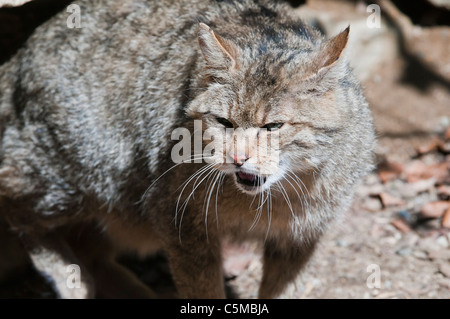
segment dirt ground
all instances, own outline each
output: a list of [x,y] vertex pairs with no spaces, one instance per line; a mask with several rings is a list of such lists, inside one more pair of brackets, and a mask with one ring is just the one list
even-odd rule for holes
[[[367,3],[360,1],[335,1],[315,0],[307,2],[309,6],[296,9],[299,15],[313,19],[326,31],[331,32],[349,23],[356,37],[352,48],[358,50],[351,55],[363,85],[372,110],[378,135],[377,169],[367,177],[359,188],[353,205],[346,218],[334,224],[326,235],[312,260],[298,279],[280,298],[450,298],[450,147],[450,130],[450,49],[450,27],[445,25],[422,26],[418,19],[404,23],[400,12],[390,11],[390,2],[380,0],[382,24],[377,30],[368,29],[366,22],[370,14],[366,12]],[[234,295],[243,298],[256,298],[261,271],[258,249],[248,244],[241,247],[226,245],[224,249],[227,284]],[[165,260],[161,255],[141,262],[131,259],[123,260],[141,279],[164,296],[170,296],[175,292]],[[20,279],[0,287],[0,298],[54,298],[54,294],[45,281],[31,271]]]

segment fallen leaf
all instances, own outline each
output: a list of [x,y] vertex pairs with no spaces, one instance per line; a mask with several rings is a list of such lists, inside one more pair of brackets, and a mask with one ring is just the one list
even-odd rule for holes
[[446,228],[449,228],[450,230],[450,207],[448,208],[447,208],[444,214],[442,221],[442,226]]
[[441,186],[437,187],[437,192],[439,196],[449,197],[450,195],[450,185],[439,185]]
[[378,164],[378,173],[380,180],[384,183],[394,179],[399,178],[399,177],[403,171],[404,168],[402,164],[395,162],[390,162],[386,160],[385,160]]
[[418,147],[416,150],[419,155],[421,155],[432,152],[437,150],[440,144],[440,141],[436,138],[429,142],[429,143]]
[[422,207],[420,213],[422,217],[429,218],[439,218],[443,216],[445,211],[450,207],[450,202],[446,201],[435,201],[437,202],[432,202],[428,203],[423,206]]
[[411,231],[411,227],[410,226],[405,220],[401,218],[399,218],[392,220],[390,223],[396,228],[400,231],[404,233]]
[[420,161],[414,161],[408,165],[405,169],[405,173],[407,181],[411,183],[426,179],[435,178],[438,183],[444,181],[448,174],[448,163],[445,162],[436,164],[428,165]]
[[395,206],[401,206],[405,204],[405,202],[401,199],[384,192],[382,193],[380,193],[379,196],[383,205],[386,207]]
[[438,149],[441,153],[448,154],[450,153],[450,142],[446,142],[440,141],[438,145]]

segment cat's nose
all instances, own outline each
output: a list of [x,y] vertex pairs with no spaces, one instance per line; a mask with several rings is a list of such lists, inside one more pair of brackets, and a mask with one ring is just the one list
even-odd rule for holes
[[238,154],[233,156],[234,162],[235,165],[240,167],[241,166],[249,159],[247,155],[248,154]]

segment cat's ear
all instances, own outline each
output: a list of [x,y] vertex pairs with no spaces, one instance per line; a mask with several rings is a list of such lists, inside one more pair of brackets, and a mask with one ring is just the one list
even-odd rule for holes
[[211,29],[210,27],[203,23],[199,23],[198,39],[201,50],[204,57],[209,67],[216,69],[224,69],[228,70],[237,69],[238,66],[237,61],[238,48],[229,40],[223,38]]
[[331,68],[339,62],[342,58],[349,39],[350,25],[347,28],[336,36],[325,42],[320,48],[320,50],[315,60],[315,67],[317,73],[321,73],[325,72]]

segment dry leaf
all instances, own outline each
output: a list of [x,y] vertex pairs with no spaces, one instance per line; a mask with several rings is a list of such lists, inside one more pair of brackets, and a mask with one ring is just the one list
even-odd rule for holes
[[440,218],[444,213],[450,206],[450,202],[446,201],[437,201],[435,202],[431,202],[424,205],[421,210],[421,216],[427,218]]
[[427,165],[420,161],[414,161],[405,168],[405,172],[406,178],[408,182],[415,182],[426,179],[436,178],[437,182],[441,182],[445,180],[448,174],[448,165],[446,162],[435,164]]
[[442,221],[442,226],[446,228],[449,228],[450,230],[450,207],[445,211]]
[[437,191],[438,195],[443,196],[450,196],[450,185],[440,185],[437,189]]
[[379,194],[382,203],[385,207],[396,206],[400,206],[405,204],[405,202],[401,199],[393,196],[387,193],[386,193],[382,192],[384,193]]
[[397,178],[400,176],[403,171],[404,168],[402,164],[395,162],[390,162],[386,160],[381,162],[378,166],[378,173],[380,180],[384,183]]
[[439,145],[438,143],[438,148],[441,153],[448,154],[450,153],[450,142],[446,142],[440,141]]
[[440,141],[436,138],[430,142],[417,148],[416,150],[419,155],[422,155],[437,150],[440,144]]
[[445,140],[450,140],[450,127],[448,128],[447,129],[445,133]]
[[400,231],[404,233],[411,231],[411,227],[409,225],[405,220],[401,218],[399,218],[392,220],[390,223],[396,228]]

